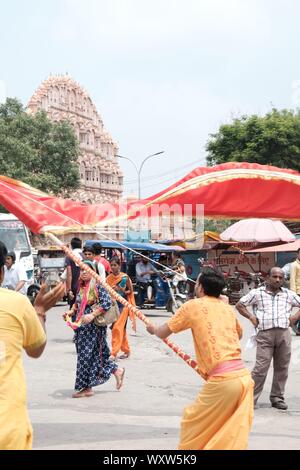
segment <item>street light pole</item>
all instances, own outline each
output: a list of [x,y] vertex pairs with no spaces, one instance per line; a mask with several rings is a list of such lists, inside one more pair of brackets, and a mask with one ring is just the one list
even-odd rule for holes
[[140,201],[141,197],[141,172],[144,165],[147,160],[153,157],[161,154],[165,152],[164,151],[160,151],[160,152],[155,153],[148,156],[143,160],[139,168],[137,166],[135,162],[131,159],[127,157],[119,155],[116,155],[116,157],[120,158],[125,159],[131,162],[134,166],[138,176],[138,198]]

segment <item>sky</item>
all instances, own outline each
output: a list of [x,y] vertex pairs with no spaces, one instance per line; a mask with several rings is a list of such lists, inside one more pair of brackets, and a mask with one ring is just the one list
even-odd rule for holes
[[[167,187],[198,166],[205,166],[206,146],[210,134],[217,132],[220,125],[242,115],[256,113],[261,115],[273,108],[295,108],[300,105],[300,30],[299,26],[300,4],[297,0],[66,0],[0,0],[0,100],[7,96],[16,97],[26,104],[41,82],[50,75],[67,73],[86,89],[97,108],[106,128],[119,146],[119,154],[133,159],[138,168],[148,155],[163,151],[165,153],[147,160],[141,174],[142,197],[151,195]],[[125,195],[138,192],[137,173],[131,161],[119,160],[124,173]]]

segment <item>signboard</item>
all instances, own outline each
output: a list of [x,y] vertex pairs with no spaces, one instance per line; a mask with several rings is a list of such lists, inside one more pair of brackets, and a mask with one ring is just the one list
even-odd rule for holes
[[145,242],[149,242],[149,241],[151,237],[151,231],[149,230],[139,230],[141,231],[128,230],[125,234],[125,240],[131,242],[141,242],[141,243]]
[[17,220],[1,220],[0,223],[0,230],[23,230],[23,223]]
[[257,272],[261,272],[264,276],[268,271],[269,269],[275,265],[275,256],[273,252],[267,253],[262,253],[240,254],[240,253],[231,251],[227,253],[225,252],[218,256],[216,256],[216,251],[211,249],[208,253],[208,262],[215,263],[217,258],[217,263],[220,267],[223,272],[227,272],[232,275],[237,271],[240,271],[248,273],[250,272],[254,273]]
[[40,267],[43,269],[64,268],[65,264],[65,258],[50,258],[46,257],[44,258],[40,258]]

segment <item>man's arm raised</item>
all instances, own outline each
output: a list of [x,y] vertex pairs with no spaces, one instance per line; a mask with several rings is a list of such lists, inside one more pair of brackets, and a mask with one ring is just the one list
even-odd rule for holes
[[[63,297],[64,293],[64,286],[62,282],[48,292],[46,292],[48,286],[45,284],[42,285],[40,291],[35,299],[34,308],[41,324],[45,332],[46,312],[50,309],[56,305],[57,301]],[[41,356],[45,348],[46,344],[46,338],[42,343],[38,340],[36,346],[34,343],[23,347],[28,355],[33,358],[37,358]],[[38,331],[36,334],[38,338]],[[30,329],[30,323],[28,327]]]

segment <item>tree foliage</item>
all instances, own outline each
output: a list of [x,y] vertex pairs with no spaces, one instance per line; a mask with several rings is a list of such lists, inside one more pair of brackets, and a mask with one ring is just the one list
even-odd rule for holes
[[231,225],[236,222],[236,220],[222,219],[215,219],[205,218],[204,221],[204,230],[207,231],[211,231],[220,233],[222,232]]
[[300,171],[300,113],[287,110],[282,110],[272,109],[272,111],[262,117],[256,115],[248,116],[244,116],[238,119],[234,119],[233,123],[221,125],[217,134],[211,134],[206,147],[208,154],[207,161],[209,165],[219,164],[231,161],[234,162],[244,162],[274,165],[283,168],[288,168]]
[[78,141],[71,125],[66,121],[57,123],[50,121],[44,111],[40,111],[34,116],[26,113],[21,103],[15,99],[8,98],[5,104],[0,105],[0,174],[22,181],[46,192],[66,196],[70,195],[72,190],[77,189],[79,184],[79,173],[77,162],[80,151]]

